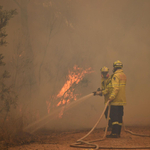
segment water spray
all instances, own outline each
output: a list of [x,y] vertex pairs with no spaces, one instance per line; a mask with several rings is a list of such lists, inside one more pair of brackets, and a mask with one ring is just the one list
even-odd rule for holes
[[[31,133],[33,133],[42,127],[50,121],[55,116],[60,112],[62,108],[61,107],[56,110],[50,113],[44,117],[30,124],[22,130],[26,131],[31,128],[37,126],[37,127],[32,130]],[[64,112],[72,108],[85,100],[90,97],[93,96],[93,93],[91,93],[87,95],[82,97],[77,100],[70,103],[66,105],[65,106]],[[44,120],[44,124],[43,122]]]

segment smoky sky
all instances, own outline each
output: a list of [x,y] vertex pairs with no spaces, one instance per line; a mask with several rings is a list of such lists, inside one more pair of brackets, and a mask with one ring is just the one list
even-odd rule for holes
[[[85,86],[77,87],[79,92],[81,93],[81,97],[94,91],[100,86],[101,77],[100,74],[100,68],[106,65],[109,69],[109,74],[112,74],[112,66],[114,61],[119,60],[123,63],[123,70],[127,77],[126,93],[127,103],[124,109],[124,122],[128,125],[149,125],[150,123],[149,101],[150,97],[149,93],[150,85],[149,86],[150,80],[149,78],[150,74],[149,66],[150,62],[150,27],[150,15],[150,0],[126,0],[122,1],[118,0],[110,1],[112,0],[66,0],[62,2],[61,0],[40,0],[30,0],[27,4],[27,24],[29,33],[28,38],[31,44],[33,55],[32,57],[33,61],[34,76],[37,82],[36,87],[32,92],[33,103],[32,106],[39,107],[39,105],[43,104],[43,112],[46,112],[46,101],[50,100],[50,95],[58,93],[65,82],[68,70],[72,69],[75,64],[82,68],[92,67],[94,72],[84,77],[89,83]],[[100,115],[104,107],[104,102],[103,97],[90,97],[89,99],[71,110],[65,113],[62,119],[51,121],[48,127],[55,129],[58,128],[84,128],[91,127],[96,121]],[[19,41],[20,41],[20,50],[22,50],[26,42],[25,33],[23,35],[21,20],[23,16],[21,16],[21,10],[15,1],[1,0],[1,5],[7,10],[16,8],[18,11],[18,15],[11,19],[7,27],[6,27],[8,46],[2,48],[8,70],[12,73],[12,79],[14,75],[14,69],[10,68],[11,61]],[[39,82],[39,69],[41,65],[40,83]],[[103,120],[100,126],[105,126],[105,121],[103,118]],[[18,76],[17,84],[21,80]],[[21,5],[21,0],[16,1]],[[21,96],[25,95],[22,91]]]

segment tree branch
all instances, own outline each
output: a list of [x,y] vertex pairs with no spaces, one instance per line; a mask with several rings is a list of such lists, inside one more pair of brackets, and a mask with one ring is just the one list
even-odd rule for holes
[[21,9],[22,8],[20,4],[15,0],[13,0],[20,8]]

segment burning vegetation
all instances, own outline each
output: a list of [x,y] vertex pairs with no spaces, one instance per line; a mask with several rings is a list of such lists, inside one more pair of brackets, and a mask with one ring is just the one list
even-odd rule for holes
[[[87,69],[79,68],[76,64],[73,68],[73,71],[71,71],[69,70],[68,74],[66,78],[67,78],[67,80],[61,89],[59,93],[55,96],[54,95],[50,97],[50,101],[46,101],[48,113],[50,113],[51,108],[52,109],[55,109],[55,107],[62,107],[62,109],[59,115],[59,117],[62,117],[64,108],[64,106],[73,101],[77,100],[77,96],[82,94],[80,93],[75,93],[75,89],[77,84],[85,77],[85,75],[93,72],[91,67]],[[54,105],[51,105],[52,104]]]

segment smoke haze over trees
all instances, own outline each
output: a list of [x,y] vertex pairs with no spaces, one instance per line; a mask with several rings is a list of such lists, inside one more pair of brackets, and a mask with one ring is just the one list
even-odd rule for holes
[[[149,92],[150,72],[149,68],[150,60],[150,43],[149,39],[150,29],[150,23],[149,12],[150,2],[147,0],[127,0],[123,1],[117,0],[113,1],[109,0],[62,0],[0,0],[2,5],[6,10],[17,9],[18,15],[11,19],[6,30],[8,35],[7,38],[8,43],[7,47],[0,47],[4,53],[6,65],[6,69],[10,72],[11,76],[9,82],[14,85],[19,97],[18,103],[23,112],[30,114],[30,120],[34,121],[38,112],[40,116],[47,114],[47,108],[46,101],[52,101],[52,96],[58,94],[66,81],[66,77],[69,70],[73,70],[74,64],[85,69],[91,67],[94,72],[86,75],[83,81],[76,88],[76,93],[81,94],[79,97],[90,93],[96,90],[100,85],[100,67],[107,66],[112,74],[112,65],[114,61],[119,60],[124,64],[123,69],[127,77],[127,84],[126,88],[127,102],[124,119],[126,124],[130,125],[134,124],[150,125],[149,112],[150,97]],[[62,119],[50,124],[51,128],[60,128],[66,126],[71,128],[90,127],[94,124],[104,107],[104,100],[100,97],[92,97],[82,104],[65,114]],[[84,117],[84,123],[81,121]]]

